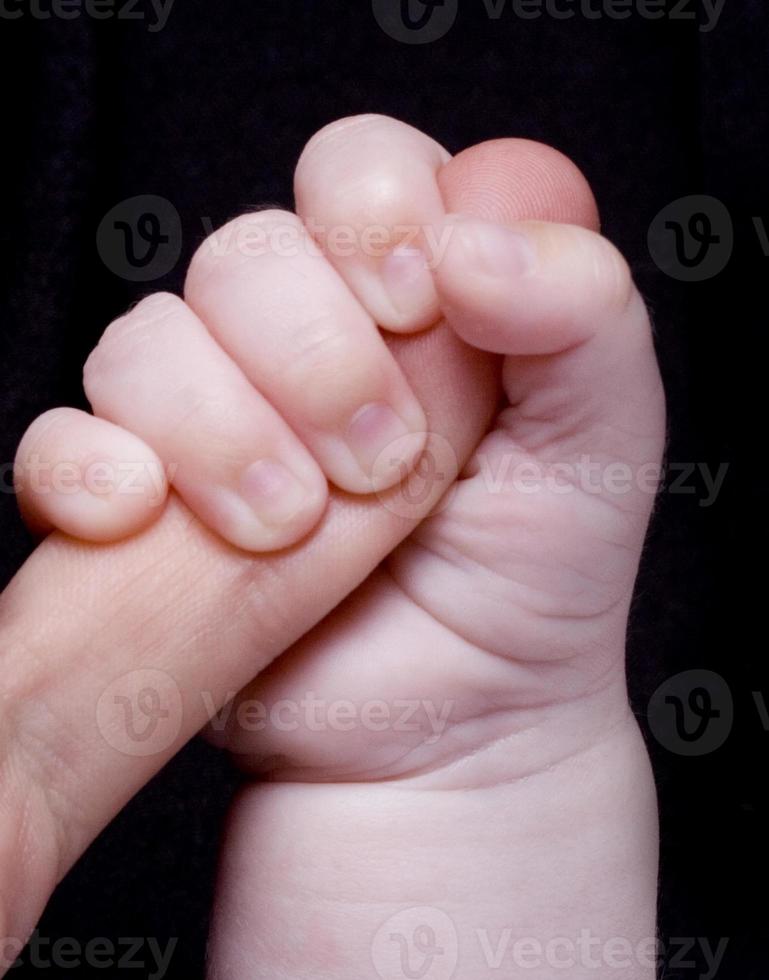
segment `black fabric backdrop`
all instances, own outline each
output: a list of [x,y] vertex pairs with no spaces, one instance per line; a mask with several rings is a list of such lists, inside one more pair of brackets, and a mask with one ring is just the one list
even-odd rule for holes
[[[459,0],[456,24],[434,43],[408,44],[388,35],[376,21],[370,0],[349,6],[339,1],[176,0],[164,29],[152,32],[149,4],[145,21],[43,18],[27,9],[19,18],[0,17],[4,56],[0,318],[3,375],[0,461],[10,461],[23,430],[36,414],[59,403],[83,405],[79,367],[108,321],[150,288],[180,290],[187,260],[205,233],[204,218],[215,226],[244,210],[268,204],[291,206],[291,173],[300,148],[316,128],[337,117],[368,110],[394,115],[424,129],[453,151],[493,136],[520,135],[551,143],[575,159],[595,188],[607,234],[626,252],[653,311],[670,415],[669,461],[729,466],[723,489],[710,507],[701,480],[690,479],[695,493],[663,491],[650,533],[630,628],[629,673],[634,705],[645,727],[649,700],[662,682],[686,669],[712,670],[725,680],[734,703],[723,706],[732,729],[722,745],[698,757],[686,757],[669,738],[648,738],[660,789],[663,837],[661,936],[729,940],[718,978],[765,978],[765,902],[759,897],[767,869],[766,751],[769,738],[759,707],[766,696],[762,491],[764,364],[760,355],[769,264],[759,231],[769,216],[765,175],[769,14],[761,0],[729,0],[714,30],[671,15],[652,23],[633,9],[627,18],[522,19],[509,5]],[[224,759],[202,744],[191,744],[110,826],[59,888],[39,928],[43,940],[136,937],[178,938],[169,976],[202,977],[218,830],[237,778]],[[726,204],[734,224],[734,248],[725,270],[700,282],[684,283],[660,270],[647,248],[647,231],[659,209],[684,195],[711,194]],[[148,283],[133,283],[109,270],[95,245],[98,222],[117,203],[140,193],[162,195],[181,215],[181,257],[167,273]],[[2,494],[2,578],[7,582],[31,548],[9,492]],[[664,975],[685,978],[708,975],[700,947],[686,955],[673,943]],[[40,974],[28,956],[15,977]],[[106,975],[82,964],[69,975]],[[151,971],[126,967],[131,977]]]

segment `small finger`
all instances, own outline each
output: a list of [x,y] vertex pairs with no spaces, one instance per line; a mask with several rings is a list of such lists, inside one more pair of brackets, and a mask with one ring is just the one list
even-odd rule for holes
[[271,210],[241,216],[214,234],[201,247],[192,261],[185,286],[185,299],[256,388],[266,396],[312,452],[331,481],[348,492],[365,493],[386,489],[404,478],[425,445],[427,422],[417,399],[377,327],[293,213]]
[[160,515],[168,490],[163,464],[154,451],[135,435],[112,423],[72,408],[57,408],[44,413],[29,426],[18,448],[14,470],[14,482],[22,515],[31,529],[38,534],[57,528],[74,537],[95,542],[119,540],[144,528]]
[[298,163],[295,175],[296,209],[329,258],[378,325],[394,331],[408,332],[432,325],[439,318],[439,307],[430,269],[442,246],[434,232],[442,223],[445,211],[436,174],[451,157],[439,144],[407,124],[384,116],[366,115],[341,120],[324,128],[309,141]]
[[327,483],[315,460],[279,414],[251,384],[219,346],[189,307],[179,297],[163,293],[152,295],[110,326],[89,358],[84,371],[84,386],[95,413],[137,433],[158,453],[175,488],[202,521],[233,544],[255,552],[288,547],[309,532],[321,516],[327,500]]

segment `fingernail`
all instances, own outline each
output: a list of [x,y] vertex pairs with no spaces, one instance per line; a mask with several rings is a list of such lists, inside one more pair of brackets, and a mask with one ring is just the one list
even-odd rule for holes
[[499,225],[488,224],[470,219],[465,222],[460,216],[452,216],[455,220],[455,234],[463,251],[469,270],[496,278],[503,277],[520,276],[532,270],[536,263],[536,253],[531,241],[525,233]]
[[373,488],[379,488],[406,477],[424,443],[425,435],[424,431],[416,431],[388,404],[381,402],[367,404],[357,412],[348,426],[346,436],[347,444],[365,475],[372,480]]
[[309,497],[308,490],[298,478],[282,463],[276,460],[264,458],[253,463],[243,472],[240,482],[240,493],[259,519],[266,525],[281,525],[290,521],[305,505]]
[[409,323],[422,320],[426,316],[430,316],[437,307],[437,297],[432,275],[429,269],[425,255],[419,248],[408,246],[398,246],[382,260],[380,270],[381,278],[390,302],[399,316]]

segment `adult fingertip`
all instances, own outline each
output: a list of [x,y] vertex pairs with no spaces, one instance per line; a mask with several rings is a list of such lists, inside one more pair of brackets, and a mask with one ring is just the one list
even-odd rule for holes
[[465,149],[446,163],[438,173],[439,186],[452,211],[462,212],[489,221],[501,223],[514,222],[535,216],[540,220],[579,225],[592,230],[599,230],[600,220],[597,205],[588,181],[577,165],[557,149],[535,141],[516,138],[504,138],[487,141]]

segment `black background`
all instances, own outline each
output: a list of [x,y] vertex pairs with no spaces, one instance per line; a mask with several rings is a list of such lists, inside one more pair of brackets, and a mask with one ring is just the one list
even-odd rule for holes
[[[644,724],[650,696],[666,678],[691,668],[714,670],[727,682],[733,699],[733,727],[723,746],[691,759],[650,736],[662,811],[661,936],[729,939],[719,978],[765,978],[765,901],[758,897],[767,872],[766,733],[752,692],[769,696],[764,665],[765,514],[762,508],[765,288],[769,264],[752,219],[769,219],[766,178],[769,14],[761,0],[729,0],[715,29],[703,33],[698,22],[667,17],[653,24],[634,11],[628,19],[523,20],[507,8],[493,20],[480,0],[459,0],[456,24],[433,44],[406,44],[387,35],[376,22],[370,1],[176,0],[165,29],[152,33],[148,21],[2,17],[3,132],[0,294],[3,370],[0,461],[10,461],[25,426],[41,411],[58,404],[83,405],[79,368],[107,322],[150,288],[180,290],[187,260],[204,236],[203,218],[217,225],[243,211],[268,204],[291,207],[291,171],[303,144],[317,128],[339,116],[366,111],[393,114],[428,132],[452,151],[488,138],[515,134],[551,143],[576,160],[595,189],[606,233],[627,254],[654,315],[660,360],[669,400],[669,461],[730,466],[722,491],[713,506],[702,507],[704,493],[662,492],[648,541],[630,629],[629,674],[635,708]],[[110,826],[60,887],[39,927],[45,939],[139,936],[178,940],[170,976],[202,977],[218,829],[237,777],[214,751],[197,742],[188,747]],[[734,250],[725,271],[702,282],[683,283],[659,270],[647,248],[647,230],[658,211],[676,198],[705,192],[725,203],[734,223]],[[107,269],[96,247],[96,229],[106,212],[127,197],[152,193],[170,199],[182,218],[182,255],[171,271],[151,283],[130,283]],[[8,492],[2,494],[2,578],[7,581],[32,547]],[[666,965],[666,977],[698,978],[706,968],[693,954]],[[53,973],[28,964],[12,972],[15,977]],[[83,966],[63,974],[86,976]]]

